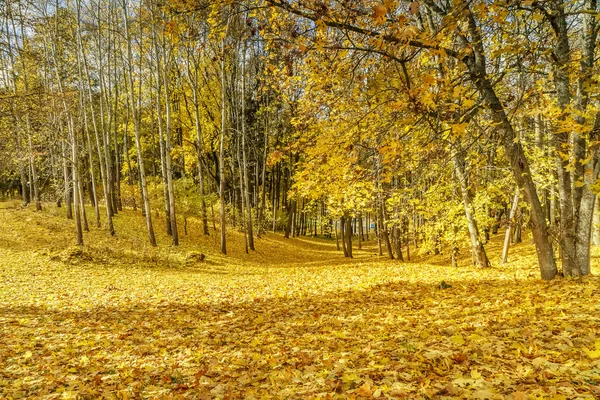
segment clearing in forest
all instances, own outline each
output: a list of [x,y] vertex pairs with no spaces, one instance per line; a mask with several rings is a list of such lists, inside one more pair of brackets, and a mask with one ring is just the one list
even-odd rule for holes
[[[400,263],[377,257],[372,243],[351,260],[342,257],[331,240],[300,238],[285,240],[278,234],[268,234],[256,242],[258,251],[246,256],[236,243],[244,243],[237,232],[230,232],[231,256],[218,256],[217,232],[201,238],[198,225],[191,221],[189,234],[178,248],[170,247],[167,237],[158,236],[159,248],[147,246],[140,214],[126,211],[115,218],[118,236],[113,239],[100,230],[89,232],[84,250],[73,247],[73,230],[51,206],[40,214],[5,203],[0,208],[0,398],[115,398],[272,399],[280,398],[543,399],[592,399],[600,397],[600,280],[593,276],[579,280],[540,281],[533,248],[527,243],[511,249],[511,262],[500,268],[497,263],[501,234],[488,246],[494,269],[476,270],[465,262],[452,269],[443,258],[420,259],[418,263]],[[200,250],[208,256],[202,263],[186,257]],[[451,288],[438,287],[443,279]]]

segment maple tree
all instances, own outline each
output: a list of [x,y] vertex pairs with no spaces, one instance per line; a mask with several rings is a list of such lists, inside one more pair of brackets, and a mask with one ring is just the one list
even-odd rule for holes
[[[428,128],[459,147],[451,151],[459,181],[465,182],[460,135],[469,130],[494,131],[489,135],[503,151],[517,185],[523,189],[529,208],[533,238],[537,246],[541,275],[551,280],[557,272],[552,241],[533,170],[537,160],[528,157],[526,144],[522,137],[523,123],[512,117],[527,118],[522,113],[533,102],[546,100],[551,134],[549,143],[555,147],[561,216],[559,232],[564,275],[584,275],[589,273],[589,253],[594,196],[592,186],[597,178],[594,141],[599,119],[596,104],[589,100],[588,90],[597,85],[592,67],[595,61],[598,11],[596,2],[482,2],[439,4],[433,1],[403,3],[392,1],[335,4],[293,2],[273,0],[267,2],[301,19],[314,21],[316,35],[304,35],[298,46],[306,48],[305,39],[314,43],[315,52],[334,51],[344,61],[357,65],[355,58],[344,56],[343,52],[364,53],[378,64],[394,63],[397,69],[389,82],[372,70],[362,75],[362,83],[370,84],[371,95],[387,83],[404,79],[402,90],[390,99],[397,108],[408,110],[414,119],[433,117],[435,125]],[[472,213],[468,188],[461,186],[470,235],[479,266],[488,264],[480,242],[477,225]],[[551,79],[538,80],[536,75],[551,70]],[[553,97],[543,90],[549,84],[554,86]],[[321,79],[330,78],[319,64]],[[479,140],[477,136],[468,132],[467,141]],[[507,90],[511,84],[518,86],[516,94]],[[577,117],[569,116],[569,112],[575,112]],[[511,42],[509,32],[515,32]],[[532,71],[525,77],[530,66]]]

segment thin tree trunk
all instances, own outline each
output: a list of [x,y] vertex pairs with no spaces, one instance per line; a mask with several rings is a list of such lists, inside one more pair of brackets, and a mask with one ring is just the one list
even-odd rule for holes
[[84,196],[82,187],[83,187],[81,180],[82,179],[79,179],[78,184],[78,188],[80,203],[83,230],[87,232],[89,232],[90,231],[84,202]]
[[[91,88],[91,76],[84,47],[81,44],[81,32],[79,28],[77,31],[78,37],[78,42],[80,45],[80,50],[86,77],[86,85],[88,100],[90,105],[92,125],[94,130],[94,134],[96,145],[96,151],[99,161],[101,178],[106,206],[105,208],[107,219],[107,227],[111,236],[116,235],[112,218],[111,203],[107,193],[108,183],[108,169],[105,163],[105,159],[103,156],[103,150],[100,139],[101,132],[99,130],[96,119],[97,119],[93,96]],[[99,100],[100,109],[101,129],[104,130],[104,123],[103,102],[102,97]],[[100,47],[100,38],[98,35],[97,43],[98,49],[98,53],[101,54]],[[80,0],[76,2],[79,9],[80,7]],[[102,62],[101,64],[100,72],[102,73]]]
[[293,227],[293,221],[295,216],[296,206],[296,200],[291,200],[290,208],[289,209],[287,221],[286,228],[284,236],[285,238],[289,238],[291,233],[292,233]]
[[172,242],[175,246],[179,245],[179,242],[175,204],[173,178],[173,172],[171,154],[172,147],[171,140],[171,104],[168,72],[170,63],[167,57],[165,39],[163,35],[161,44],[161,48],[163,63],[163,79],[165,106],[165,116],[166,120],[165,127],[165,150],[166,172],[167,181],[166,182],[169,201],[169,210],[171,226]]
[[160,72],[161,68],[161,64],[160,60],[162,55],[158,47],[158,41],[155,24],[153,24],[151,33],[153,42],[154,53],[156,60],[156,71],[155,75],[156,85],[156,92],[155,96],[157,117],[156,118],[159,136],[159,148],[161,171],[161,176],[163,184],[163,197],[165,217],[165,227],[166,231],[169,236],[173,235],[170,208],[170,198],[168,186],[168,171],[166,159],[166,153],[163,126],[162,117],[163,114],[161,104],[162,100],[161,98],[163,85],[163,81]]
[[519,188],[517,187],[514,195],[512,204],[508,218],[508,222],[503,248],[502,254],[501,265],[503,265],[507,262],[508,258],[508,254],[511,238],[512,228],[513,224],[513,220],[517,212],[520,193]]
[[259,209],[258,220],[258,233],[259,235],[264,231],[263,226],[263,221],[265,217],[266,205],[266,171],[268,148],[269,139],[268,136],[268,125],[267,118],[266,116],[264,123],[263,155],[262,159],[261,172],[262,193],[261,194],[261,204]]
[[467,219],[467,225],[471,242],[472,250],[476,264],[479,268],[486,268],[490,266],[488,258],[483,245],[480,240],[478,226],[474,216],[471,196],[467,184],[467,179],[464,167],[465,160],[462,157],[462,151],[456,151],[453,155],[453,160],[455,168],[455,172],[458,180],[462,196],[466,219]]
[[382,240],[385,245],[388,256],[392,261],[394,258],[393,251],[390,240],[387,225],[386,227],[384,208],[382,199],[379,209],[379,221],[381,221],[381,226],[379,227],[380,231],[380,235]]
[[71,130],[71,145],[72,149],[71,156],[72,174],[73,200],[73,205],[75,217],[77,243],[79,247],[84,245],[83,238],[81,218],[80,210],[79,189],[78,191],[79,186],[78,167],[77,163],[78,157],[78,147],[76,141],[76,137],[73,130]]
[[64,193],[65,201],[66,215],[67,219],[73,219],[72,201],[71,192],[72,194],[69,174],[68,161],[65,140],[61,141],[63,171]]
[[353,258],[352,247],[352,220],[347,211],[344,213],[345,225],[346,223],[345,230],[345,235],[346,249],[347,255],[349,258]]
[[241,74],[242,74],[241,112],[242,140],[241,146],[242,148],[242,165],[243,183],[242,187],[244,199],[245,199],[247,216],[246,219],[246,231],[248,235],[248,245],[251,250],[255,251],[252,220],[252,207],[250,201],[248,170],[248,163],[246,153],[246,124],[245,115],[246,111],[245,107],[246,83],[245,73],[246,59],[246,43],[244,43]]
[[[205,194],[205,182],[203,170],[202,155],[203,153],[204,143],[200,121],[199,101],[198,90],[198,70],[199,68],[192,54],[193,50],[188,48],[187,59],[188,76],[192,92],[192,96],[194,111],[194,123],[196,132],[197,148],[198,177],[199,181],[199,186],[201,201],[201,212],[204,235],[209,235],[209,230]],[[193,61],[194,71],[192,74],[192,68],[190,68],[190,61]]]
[[135,141],[138,158],[139,174],[147,228],[149,241],[152,246],[156,246],[156,240],[153,227],[151,213],[150,202],[147,187],[142,145],[141,144],[141,134],[139,108],[139,104],[136,100],[134,94],[133,69],[133,64],[132,43],[129,31],[128,6],[128,1],[124,0],[123,7],[123,17],[125,28],[125,38],[127,45],[127,55],[129,63],[126,74],[129,87],[128,93],[132,114],[134,121],[134,131]]
[[[81,113],[83,117],[83,129],[85,133],[85,137],[87,149],[91,184],[91,189],[93,200],[94,209],[95,213],[96,225],[99,229],[101,226],[100,213],[97,194],[95,172],[93,156],[92,144],[89,129],[89,122],[87,116],[87,112],[86,96],[83,90],[80,94],[80,99]],[[79,78],[84,82],[84,73],[83,75],[81,48],[82,48],[80,32],[80,0],[77,0],[76,9],[77,7],[77,41],[78,45],[77,60]]]
[[400,231],[400,228],[396,225],[394,228],[394,242],[396,251],[397,259],[402,262],[404,262],[404,260],[402,250],[402,239]]
[[27,206],[28,205],[30,201],[29,196],[27,185],[27,179],[25,173],[25,169],[22,163],[21,157],[20,159],[19,157],[19,170],[20,178],[21,190],[22,202],[23,206]]
[[[219,192],[220,204],[220,225],[221,249],[221,253],[226,254],[226,229],[225,206],[225,169],[224,162],[225,154],[224,154],[226,122],[226,105],[225,56],[225,36],[221,43],[221,125],[220,139],[219,152],[220,188]],[[229,26],[229,20],[228,18],[227,26]]]
[[344,256],[344,257],[348,257],[348,253],[346,239],[346,235],[345,230],[346,232],[345,217],[343,216],[341,217],[340,218],[340,234]]

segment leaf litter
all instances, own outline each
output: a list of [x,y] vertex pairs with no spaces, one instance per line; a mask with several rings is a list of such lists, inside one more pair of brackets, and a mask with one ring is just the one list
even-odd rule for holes
[[[257,253],[245,256],[239,243],[227,257],[217,254],[216,236],[203,237],[192,231],[179,248],[163,245],[156,249],[146,246],[136,233],[142,229],[140,216],[128,210],[116,218],[118,237],[110,239],[102,229],[89,232],[85,249],[73,248],[72,230],[55,209],[41,213],[1,209],[0,218],[0,398],[87,399],[182,398],[203,399],[357,399],[374,398],[455,399],[591,399],[600,398],[600,280],[593,276],[580,281],[565,279],[547,283],[537,279],[532,245],[524,244],[512,249],[511,264],[483,271],[466,265],[451,269],[443,257],[422,257],[415,263],[400,263],[376,257],[373,243],[351,260],[344,260],[330,240],[301,238],[286,240],[272,233],[257,241]],[[190,264],[188,255],[201,251],[207,260]],[[488,247],[493,258],[500,250],[499,236]],[[230,231],[230,243],[242,242],[240,233]],[[452,287],[440,290],[441,279]],[[159,236],[160,243],[168,243],[167,236]]]

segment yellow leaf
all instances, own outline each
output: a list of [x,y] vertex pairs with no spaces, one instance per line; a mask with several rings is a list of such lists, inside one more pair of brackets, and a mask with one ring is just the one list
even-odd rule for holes
[[454,133],[460,134],[464,133],[468,125],[469,124],[465,122],[465,123],[456,124],[452,125],[452,129]]
[[400,28],[398,35],[398,38],[403,41],[408,41],[412,39],[418,33],[418,29],[417,27],[412,25],[407,25],[409,26],[404,26]]
[[584,349],[584,351],[590,358],[595,359],[600,358],[600,341],[596,341],[595,344],[595,349],[593,350]]
[[373,7],[373,12],[372,17],[374,21],[377,25],[381,25],[385,23],[386,20],[387,8],[386,6],[382,4],[378,4]]
[[347,373],[342,376],[342,381],[348,383],[357,381],[362,379],[359,376],[353,373]]
[[364,384],[359,387],[356,391],[356,393],[362,396],[369,397],[373,396],[372,395],[372,390],[369,384],[370,383],[365,382]]
[[385,16],[387,12],[387,7],[384,5],[380,4],[373,7],[374,16],[377,17],[381,17]]
[[433,76],[429,75],[425,75],[423,78],[423,83],[427,85],[430,85],[436,82],[436,80]]
[[457,334],[451,337],[451,341],[456,344],[461,346],[465,344],[465,340],[461,334]]

